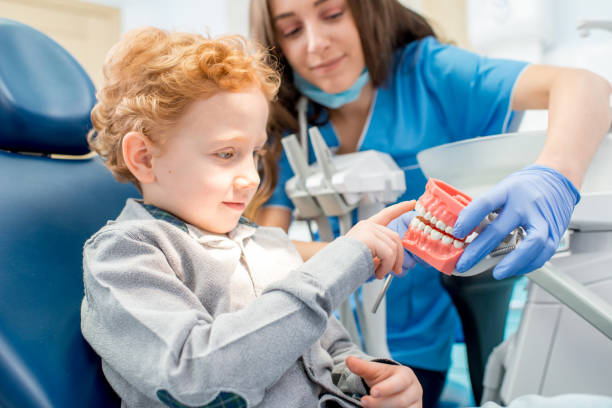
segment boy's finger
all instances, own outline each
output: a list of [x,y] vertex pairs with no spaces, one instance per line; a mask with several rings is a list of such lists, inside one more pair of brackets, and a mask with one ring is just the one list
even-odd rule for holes
[[375,256],[373,259],[374,267],[375,271],[379,267],[381,263],[381,259],[379,257]]
[[371,217],[369,219],[377,224],[385,226],[391,222],[394,219],[398,217],[402,214],[409,211],[413,210],[417,201],[411,200],[398,203],[394,205],[387,207]]
[[385,241],[389,243],[389,249],[390,247],[394,255],[392,255],[394,260],[393,265],[389,271],[385,271],[385,274],[391,271],[397,275],[402,274],[402,265],[404,262],[404,248],[402,245],[402,240],[398,234],[394,231],[386,227],[377,224],[376,226],[380,232],[388,238],[388,239]]
[[394,245],[395,257],[395,262],[392,269],[393,272],[398,275],[402,273],[402,267],[404,260],[404,250],[401,239],[398,234],[391,230],[385,227],[381,227],[386,235],[387,234],[391,239]]
[[[394,375],[381,381],[371,388],[370,394],[376,397],[393,395],[400,392],[405,390],[414,384],[417,378],[413,375],[408,374],[408,371],[405,376],[399,375]],[[401,369],[410,370],[408,367],[404,367]],[[394,366],[397,368],[399,366]]]
[[370,387],[387,377],[384,368],[385,364],[367,361],[350,355],[346,360],[346,365],[349,370],[355,374],[363,378],[363,379]]
[[422,408],[422,397],[418,391],[418,390],[409,389],[399,393],[394,394],[390,396],[384,396],[377,398],[370,395],[362,397],[361,401],[365,406],[375,408],[389,408],[394,407],[417,408]]
[[397,234],[393,234],[393,232],[387,228],[376,224],[377,229],[373,230],[373,235],[377,237],[378,242],[376,255],[382,260],[381,264],[377,270],[377,275],[382,273],[384,276],[391,271],[395,273],[401,272],[401,263],[398,263],[398,258],[403,255],[403,249],[401,246],[401,241],[398,239]]

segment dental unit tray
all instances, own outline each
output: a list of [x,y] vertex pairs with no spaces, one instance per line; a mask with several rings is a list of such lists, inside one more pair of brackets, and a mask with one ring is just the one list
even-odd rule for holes
[[332,156],[319,131],[315,126],[308,130],[317,161],[313,165],[307,165],[302,149],[294,135],[285,137],[282,141],[290,164],[295,174],[285,185],[286,192],[296,208],[296,217],[304,219],[326,216],[344,216],[362,204],[380,204],[382,208],[385,204],[394,203],[405,190],[404,173],[388,154],[370,150],[341,155]]
[[[311,127],[308,132],[316,160],[313,165],[308,164],[308,148],[305,127],[301,127],[301,145],[294,134],[281,139],[290,165],[295,175],[284,184],[287,194],[295,206],[295,219],[316,220],[319,238],[323,241],[332,241],[334,237],[328,217],[333,216],[338,217],[340,234],[344,235],[353,226],[353,210],[357,210],[357,219],[365,219],[381,210],[388,204],[397,202],[405,190],[405,174],[388,154],[375,151],[362,151],[348,154],[333,156],[317,127]],[[338,309],[340,320],[354,342],[362,345],[369,354],[391,359],[386,340],[386,307],[382,299],[375,300],[382,286],[382,281],[372,281],[361,286],[358,293],[353,294],[355,310],[347,298]],[[366,312],[366,304],[376,301],[376,309],[380,304],[382,313],[377,316]],[[358,329],[354,312],[356,312],[361,330],[361,335]]]
[[403,238],[403,244],[405,248],[444,274],[467,277],[481,273],[496,265],[506,254],[514,249],[525,236],[522,228],[515,229],[488,255],[466,272],[459,273],[455,270],[455,266],[467,245],[491,222],[497,217],[497,213],[490,213],[470,235],[463,239],[459,239],[453,236],[453,227],[460,212],[471,201],[470,197],[446,183],[436,179],[430,178],[427,183],[425,192],[418,200],[415,207],[417,214],[411,222]]

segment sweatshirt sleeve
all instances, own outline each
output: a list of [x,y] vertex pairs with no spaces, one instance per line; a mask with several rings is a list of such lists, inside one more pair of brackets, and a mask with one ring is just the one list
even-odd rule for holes
[[197,406],[209,403],[220,393],[234,393],[245,399],[249,405],[258,405],[265,393],[326,330],[328,319],[341,302],[373,273],[372,257],[366,246],[360,242],[349,238],[339,238],[283,279],[267,287],[259,298],[237,312],[219,314],[215,317],[179,279],[159,247],[125,231],[106,230],[88,241],[84,250],[84,271],[85,293],[81,315],[81,326],[84,337],[111,368],[141,393],[156,400],[161,390],[184,404]]
[[350,356],[354,356],[366,360],[371,360],[375,359],[361,350],[357,345],[352,342],[348,333],[336,318],[332,316],[329,321],[327,329],[321,339],[321,344],[329,353],[333,361],[332,377],[336,386],[348,395],[358,394],[359,395],[366,395],[369,391],[360,377],[350,371],[346,366],[345,361]]
[[367,354],[351,341],[348,333],[339,321],[333,315],[329,321],[328,327],[321,339],[321,344],[329,353],[333,361],[332,377],[336,386],[348,395],[365,395],[369,394],[370,389],[362,378],[350,371],[346,366],[345,361],[350,356],[354,356],[364,360],[378,362],[393,365],[400,365],[396,362],[385,358],[378,358]]

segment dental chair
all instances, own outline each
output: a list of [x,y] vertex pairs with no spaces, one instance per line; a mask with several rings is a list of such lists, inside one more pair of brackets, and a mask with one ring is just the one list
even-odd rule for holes
[[0,43],[3,47],[0,62],[0,406],[4,408],[43,407],[118,407],[121,403],[103,377],[100,360],[80,335],[80,306],[83,295],[82,270],[82,248],[84,241],[110,219],[116,217],[127,197],[139,196],[133,187],[117,183],[98,158],[89,154],[85,135],[90,127],[89,113],[95,101],[94,86],[82,67],[59,45],[45,35],[21,23],[0,18]]

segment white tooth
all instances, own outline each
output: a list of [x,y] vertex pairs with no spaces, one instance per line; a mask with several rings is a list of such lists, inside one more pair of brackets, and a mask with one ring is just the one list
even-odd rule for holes
[[453,240],[453,244],[455,248],[459,249],[463,247],[464,246],[463,242],[457,240]]
[[434,225],[436,224],[438,220],[437,219],[435,216],[432,216],[430,220],[431,224]]
[[412,228],[416,228],[419,222],[419,220],[415,217],[414,217],[411,222],[410,225]]
[[442,237],[442,233],[434,229],[433,228],[430,234],[431,238],[435,240],[440,240]]
[[443,221],[439,220],[436,222],[436,226],[439,230],[444,231],[445,231],[446,227],[446,225]]
[[427,220],[429,220],[427,221],[431,220],[432,216],[433,215],[429,212],[426,212],[423,217]]
[[445,245],[450,245],[452,243],[453,239],[446,235],[445,234],[442,238],[442,243],[447,244]]
[[432,230],[431,226],[427,225],[426,225],[424,229],[424,233],[427,234],[429,234]]
[[468,244],[472,242],[478,235],[478,233],[474,232],[468,236],[465,240],[466,243]]
[[419,225],[418,223],[417,228],[418,230],[422,230],[424,229],[426,224],[423,222],[419,220]]
[[445,232],[450,235],[453,235],[453,228],[451,226],[447,226],[445,229]]
[[422,204],[421,204],[417,202],[415,209],[417,213],[419,216],[423,216],[425,214],[425,210]]

